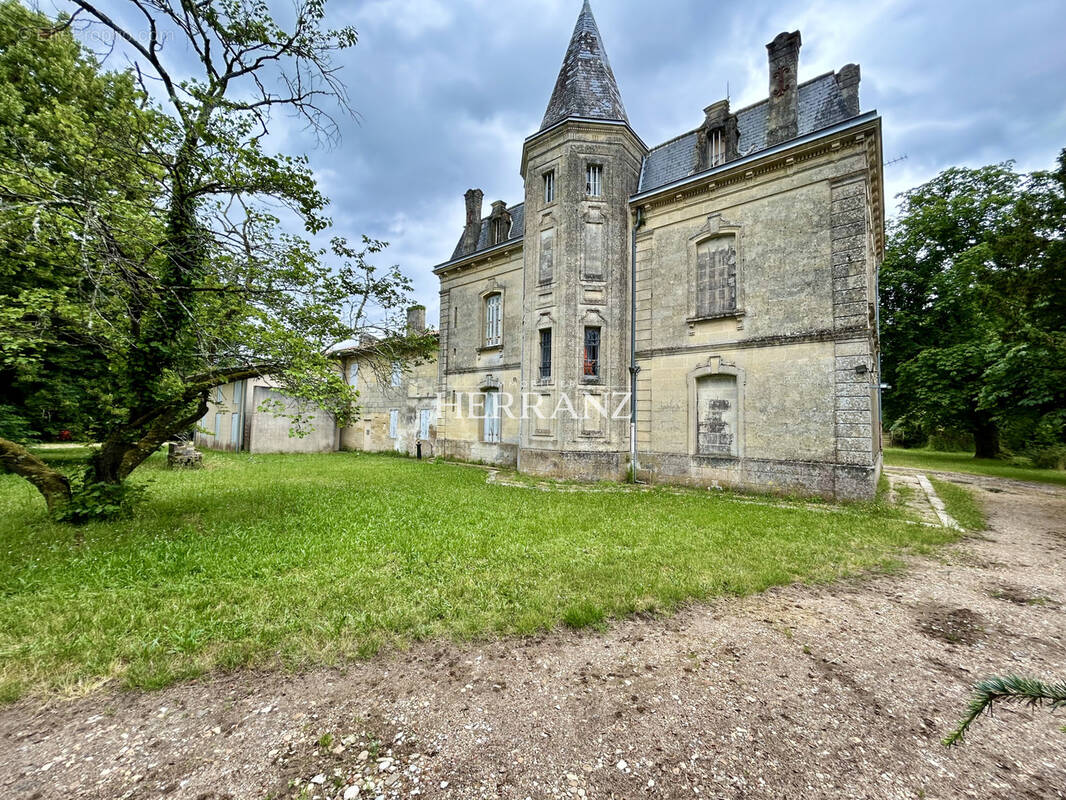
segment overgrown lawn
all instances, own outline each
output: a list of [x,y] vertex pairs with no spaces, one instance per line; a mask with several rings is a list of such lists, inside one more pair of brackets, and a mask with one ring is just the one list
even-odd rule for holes
[[335,662],[424,638],[527,634],[562,624],[582,626],[627,613],[670,610],[685,600],[745,594],[792,581],[826,581],[865,570],[891,568],[904,551],[922,551],[951,539],[949,531],[904,523],[896,510],[875,504],[830,511],[761,503],[713,492],[552,492],[487,484],[482,469],[363,454],[257,456],[207,453],[203,471],[170,472],[158,455],[134,475],[151,483],[148,501],[131,520],[73,528],[48,522],[40,496],[21,478],[0,474],[0,694],[9,700],[27,693],[78,693],[113,678],[133,687],[157,687],[210,670],[251,664],[294,667]]

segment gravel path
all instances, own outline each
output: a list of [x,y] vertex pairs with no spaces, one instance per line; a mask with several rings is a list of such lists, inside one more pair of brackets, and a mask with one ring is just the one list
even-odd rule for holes
[[975,476],[951,476],[978,489],[991,514],[991,530],[943,550],[938,558],[915,560],[899,574],[821,587],[786,587],[753,597],[692,606],[669,619],[629,619],[602,631],[555,632],[540,637],[464,645],[427,645],[338,669],[292,675],[240,672],[150,693],[110,692],[45,707],[27,701],[0,710],[0,798],[147,798],[376,797],[783,798],[1066,798],[1066,717],[1018,707],[978,721],[964,747],[946,751],[938,742],[960,716],[973,681],[998,671],[1066,678],[1066,490]]

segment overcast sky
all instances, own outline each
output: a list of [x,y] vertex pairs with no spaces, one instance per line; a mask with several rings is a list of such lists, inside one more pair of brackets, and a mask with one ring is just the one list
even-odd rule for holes
[[[855,61],[861,65],[860,103],[864,111],[875,109],[883,115],[884,159],[907,158],[886,168],[887,199],[952,165],[979,165],[1014,158],[1022,169],[1049,168],[1066,141],[1066,1],[874,0],[746,0],[740,4],[699,0],[592,0],[592,7],[633,128],[650,147],[699,125],[704,107],[729,93],[734,110],[766,97],[768,82],[765,44],[782,30],[801,30],[800,81]],[[361,233],[391,242],[382,260],[398,264],[414,279],[417,296],[437,323],[438,283],[430,268],[450,257],[464,220],[463,193],[473,186],[485,191],[485,208],[496,199],[519,202],[524,194],[518,170],[523,139],[538,129],[582,0],[330,0],[327,8],[332,25],[354,24],[360,44],[343,55],[343,76],[361,120],[346,122],[342,142],[330,151],[319,150],[296,126],[277,121],[287,152],[308,152],[325,193],[332,198],[333,232],[357,239]],[[124,0],[108,0],[102,5],[121,9]]]

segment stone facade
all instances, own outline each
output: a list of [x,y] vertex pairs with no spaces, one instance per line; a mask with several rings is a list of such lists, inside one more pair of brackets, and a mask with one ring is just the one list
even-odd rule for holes
[[[876,278],[883,247],[880,117],[859,112],[857,65],[798,82],[800,33],[783,33],[768,44],[768,99],[734,112],[726,99],[706,106],[702,125],[655,148],[647,148],[629,124],[587,1],[574,32],[541,129],[526,140],[522,156],[525,202],[509,207],[499,200],[483,218],[480,190],[467,191],[467,224],[451,259],[434,269],[441,282],[438,449],[443,456],[516,466],[522,471],[586,479],[623,478],[631,464],[630,379],[636,372],[635,465],[639,479],[851,498],[873,497],[881,463]],[[520,413],[492,424],[464,413],[471,397],[495,406],[494,392],[517,394]],[[564,394],[579,413],[540,417],[530,407],[559,411]],[[621,396],[624,414],[581,414],[588,403],[613,408]]]

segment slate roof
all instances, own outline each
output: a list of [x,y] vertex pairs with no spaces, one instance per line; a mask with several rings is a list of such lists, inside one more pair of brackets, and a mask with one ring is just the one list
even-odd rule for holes
[[[833,73],[825,73],[798,86],[797,136],[802,136],[842,122],[850,117]],[[698,128],[653,148],[645,158],[638,193],[652,189],[695,174],[697,167],[696,143]],[[768,112],[768,99],[736,112],[739,135],[738,150],[742,157],[766,148],[766,135]]]
[[[497,244],[523,239],[524,233],[524,203],[519,203],[507,209],[511,216],[511,226],[509,235],[505,241]],[[481,226],[477,244],[473,252],[466,255],[470,255],[496,245],[490,244],[490,225],[491,217],[487,216],[481,220]],[[463,257],[462,248],[463,234],[460,238],[453,252],[450,260],[455,260]]]
[[584,1],[541,126],[541,131],[568,118],[580,118],[628,122],[620,93],[588,1]]

